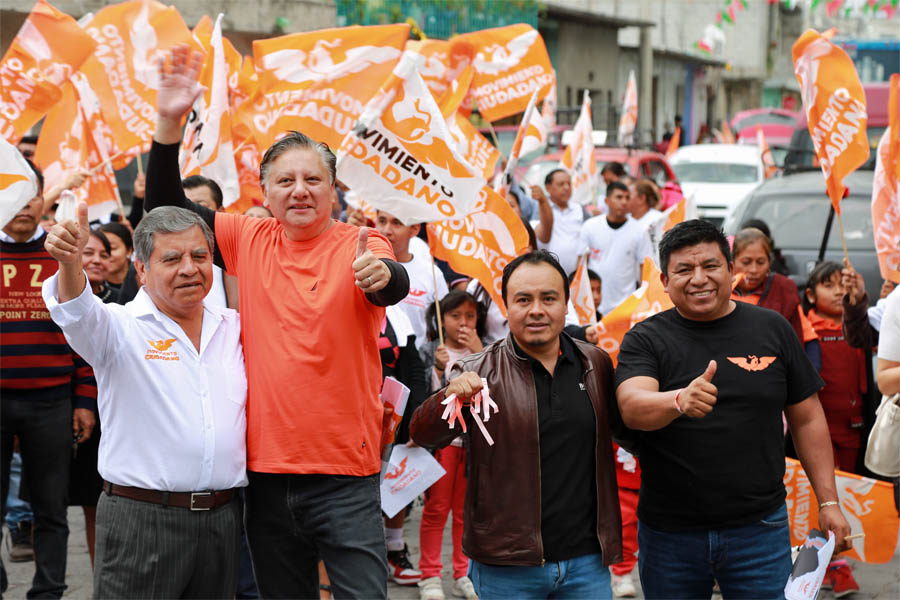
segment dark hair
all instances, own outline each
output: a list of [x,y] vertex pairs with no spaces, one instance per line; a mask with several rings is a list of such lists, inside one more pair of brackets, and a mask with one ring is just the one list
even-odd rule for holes
[[107,253],[111,253],[111,245],[106,235],[99,229],[91,228],[89,231],[90,235],[98,239]]
[[759,219],[749,219],[742,224],[741,229],[754,228],[759,230],[763,233],[771,240],[771,233],[770,229],[767,224],[763,220]]
[[564,173],[568,173],[567,169],[560,168],[556,168],[551,171],[545,176],[544,185],[546,186],[550,185],[553,181],[554,175],[561,172]]
[[222,207],[223,203],[223,194],[219,185],[214,181],[201,175],[193,175],[186,178],[182,181],[182,185],[183,189],[193,189],[205,186],[210,190],[212,198],[217,209]]
[[538,248],[536,235],[533,228],[529,222],[525,219],[521,217],[521,221],[528,235],[529,243],[530,248],[534,249]]
[[296,148],[316,151],[319,155],[329,173],[331,186],[335,184],[336,176],[336,157],[327,144],[315,141],[302,133],[295,131],[290,131],[267,149],[260,164],[260,185],[265,190],[267,183],[267,176],[271,163],[288,150]]
[[38,185],[38,195],[42,195],[44,187],[44,178],[41,170],[29,159],[25,158],[26,161],[34,173],[36,177]]
[[132,235],[128,228],[121,223],[113,221],[112,222],[101,225],[99,229],[104,232],[114,234],[120,238],[128,250],[133,250],[133,244]]
[[605,164],[601,170],[601,175],[606,172],[610,172],[617,177],[621,177],[627,174],[626,173],[623,164],[616,161],[612,161]]
[[[480,338],[485,336],[485,312],[481,309],[478,301],[473,295],[463,290],[453,289],[440,300],[440,308],[442,316],[467,302],[471,302],[475,308],[477,317],[476,322],[476,333]],[[441,338],[438,332],[435,303],[431,303],[426,313],[426,336],[428,340],[433,340]]]
[[589,280],[597,281],[602,283],[602,279],[599,274],[594,271],[590,269],[589,268],[587,272]]
[[629,193],[628,187],[620,181],[614,181],[607,185],[606,192],[607,195],[616,190],[620,190],[625,192],[626,194]]
[[840,273],[844,267],[841,264],[834,261],[824,261],[816,265],[809,275],[804,292],[801,296],[801,300],[804,312],[807,312],[814,307],[814,303],[808,300],[806,292],[810,290],[815,294],[815,286],[831,279],[835,273]]
[[772,244],[771,240],[766,233],[754,227],[745,227],[735,235],[732,248],[734,258],[750,245],[754,243],[759,242],[763,244],[771,263],[772,248]]
[[659,244],[659,257],[661,270],[664,275],[668,276],[667,270],[670,257],[672,253],[683,248],[694,246],[703,243],[716,243],[727,263],[731,266],[732,258],[728,241],[719,227],[701,219],[693,219],[678,224],[664,234]]
[[23,143],[33,144],[37,144],[38,140],[38,136],[32,135],[26,135],[21,138],[17,144],[17,145]]
[[634,183],[636,194],[645,196],[648,208],[654,208],[659,204],[660,198],[655,186],[647,179],[640,179]]
[[514,271],[524,263],[533,264],[545,263],[556,269],[562,278],[564,291],[565,301],[568,302],[569,298],[569,279],[560,263],[554,254],[546,250],[536,250],[520,255],[507,264],[503,271],[501,293],[504,303],[507,303],[507,287],[509,279]]

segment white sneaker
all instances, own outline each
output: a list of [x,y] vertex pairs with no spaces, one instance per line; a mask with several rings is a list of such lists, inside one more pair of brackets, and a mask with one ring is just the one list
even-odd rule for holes
[[419,588],[419,596],[420,600],[445,600],[445,596],[443,590],[441,577],[430,577],[422,580],[417,584]]
[[611,587],[614,596],[619,597],[636,597],[636,590],[630,573],[626,575],[620,576],[612,575],[612,583]]
[[451,590],[454,596],[464,598],[467,600],[478,600],[478,597],[475,591],[473,583],[466,575],[455,580]]

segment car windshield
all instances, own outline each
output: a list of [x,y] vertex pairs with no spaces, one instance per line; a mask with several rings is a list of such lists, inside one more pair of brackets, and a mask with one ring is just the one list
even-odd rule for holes
[[732,183],[739,184],[756,182],[760,176],[757,167],[753,165],[708,162],[704,163],[698,162],[671,164],[678,180],[683,183]]
[[[780,248],[815,250],[820,247],[830,206],[827,200],[818,195],[812,196],[793,195],[777,197],[765,197],[752,214],[744,215],[743,220],[754,218],[763,220],[770,226],[772,237]],[[841,213],[848,250],[873,250],[873,234],[870,202],[861,196],[851,196],[841,202]],[[834,221],[829,239],[828,249],[840,251],[842,247],[838,223]]]

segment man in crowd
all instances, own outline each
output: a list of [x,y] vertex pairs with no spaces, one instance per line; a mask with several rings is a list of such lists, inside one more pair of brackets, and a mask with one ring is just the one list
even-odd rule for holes
[[416,345],[420,349],[427,344],[426,327],[426,312],[431,305],[440,300],[448,293],[447,283],[442,273],[434,266],[425,244],[423,253],[412,254],[411,249],[411,241],[419,234],[420,224],[407,226],[394,216],[384,211],[377,211],[376,220],[376,228],[391,244],[395,258],[405,269],[409,278],[409,294],[397,305],[407,314],[416,338]]
[[707,221],[693,220],[679,224],[666,233],[660,244],[661,280],[675,307],[644,320],[626,334],[620,352],[616,377],[618,402],[627,427],[638,430],[642,475],[639,503],[639,570],[644,594],[649,598],[709,598],[716,580],[725,597],[781,597],[791,568],[790,538],[785,500],[782,411],[786,417],[799,456],[819,503],[820,528],[835,533],[836,553],[848,548],[849,527],[838,506],[829,433],[817,392],[823,385],[788,322],[772,311],[731,301],[732,265],[728,243],[721,231]]
[[650,238],[646,230],[635,221],[628,219],[627,205],[629,196],[628,189],[623,183],[617,181],[608,184],[606,200],[608,214],[591,218],[584,223],[580,233],[580,248],[589,250],[588,267],[599,275],[602,281],[602,304],[598,307],[599,313],[606,314],[619,304],[636,289],[641,275],[641,267],[646,256],[650,256],[651,250]]
[[571,178],[565,169],[554,169],[545,178],[545,185],[550,201],[548,202],[540,186],[532,186],[532,195],[539,203],[540,223],[535,229],[539,247],[555,254],[567,274],[575,270],[579,253],[578,238],[584,218],[584,210],[582,206],[569,202],[572,193]]
[[[65,588],[68,531],[67,518],[67,494],[73,443],[86,442],[93,431],[97,389],[92,370],[67,344],[62,331],[51,321],[40,296],[41,283],[56,272],[57,263],[43,248],[47,233],[39,227],[43,211],[43,178],[38,169],[29,162],[37,177],[38,193],[4,226],[0,235],[0,261],[2,268],[0,327],[0,387],[2,391],[0,426],[3,512],[6,508],[14,437],[18,437],[23,467],[22,483],[29,491],[34,517],[33,537],[35,572],[29,597],[60,598]],[[0,566],[4,591],[7,583],[5,570]]]
[[203,220],[193,212],[173,207],[157,208],[144,217],[135,232],[136,267],[144,284],[134,301],[125,306],[105,305],[92,294],[81,266],[81,256],[89,235],[86,203],[81,203],[77,220],[56,224],[47,237],[46,249],[59,263],[59,272],[43,284],[43,296],[52,317],[82,356],[95,366],[100,390],[98,405],[103,425],[98,469],[105,482],[97,509],[97,541],[93,596],[100,598],[152,597],[157,598],[211,597],[228,598],[235,594],[241,515],[237,489],[246,485],[246,382],[238,313],[204,300],[212,283],[213,234]]
[[224,211],[223,202],[223,194],[220,186],[214,181],[201,175],[194,175],[186,178],[181,182],[184,189],[184,194],[189,200],[214,211]]
[[484,424],[496,443],[491,447],[476,426],[467,407],[463,411],[469,430],[470,468],[465,504],[463,550],[472,559],[470,574],[479,598],[545,598],[552,597],[611,598],[608,565],[621,560],[621,528],[609,427],[619,422],[612,390],[613,367],[609,355],[592,345],[574,341],[563,333],[569,290],[566,272],[549,252],[541,250],[521,255],[509,263],[503,272],[502,295],[508,311],[510,335],[453,365],[449,386],[430,397],[414,414],[410,429],[413,441],[428,448],[444,447],[463,432],[459,421],[450,429],[442,418],[444,400],[454,395],[468,405],[486,378],[489,394],[501,409]]
[[379,396],[381,372],[377,341],[386,305],[398,303],[410,291],[406,272],[393,258],[389,243],[377,233],[331,220],[336,158],[326,146],[291,131],[265,152],[259,171],[265,202],[275,219],[259,219],[212,211],[185,199],[177,166],[182,121],[202,89],[197,80],[202,57],[183,46],[170,52],[160,70],[157,125],[147,169],[147,208],[168,204],[195,210],[216,233],[216,248],[229,272],[240,278],[240,304],[249,391],[247,409],[249,483],[245,521],[260,593],[264,597],[318,597],[318,559],[324,559],[335,596],[386,598],[387,567],[379,497],[380,447],[383,411]]

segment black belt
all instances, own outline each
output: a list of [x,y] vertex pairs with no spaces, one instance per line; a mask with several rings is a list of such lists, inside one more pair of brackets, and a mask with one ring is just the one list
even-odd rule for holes
[[234,495],[234,489],[219,491],[187,492],[167,492],[113,484],[103,480],[103,490],[109,495],[123,497],[139,501],[162,505],[188,509],[194,511],[203,511],[217,508],[230,502]]

